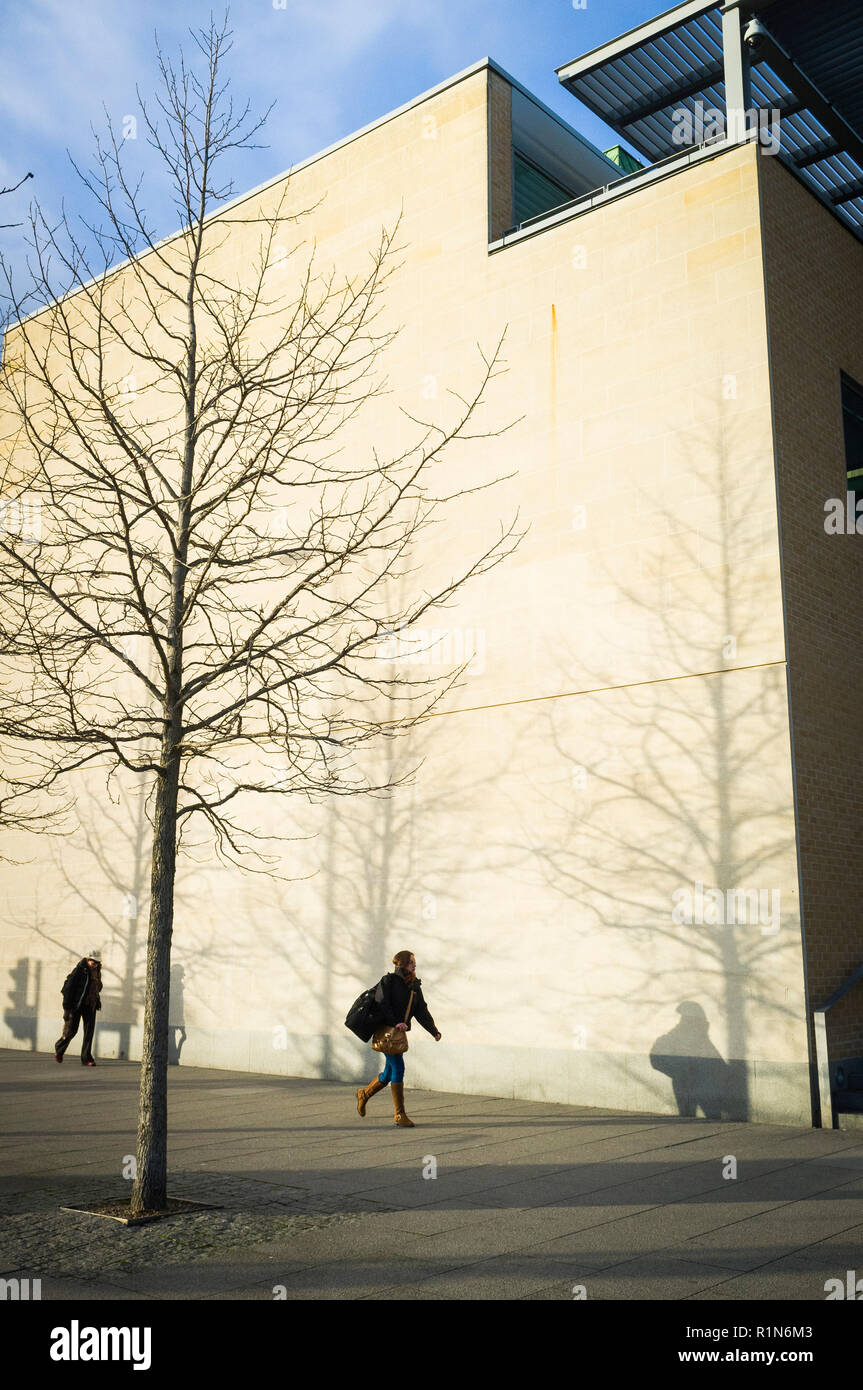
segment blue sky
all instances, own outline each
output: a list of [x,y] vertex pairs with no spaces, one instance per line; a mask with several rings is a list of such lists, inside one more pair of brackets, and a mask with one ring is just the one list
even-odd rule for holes
[[[583,9],[571,0],[235,0],[229,10],[235,41],[228,68],[234,93],[259,110],[276,101],[264,138],[270,147],[244,154],[235,171],[236,192],[253,187],[400,105],[487,54],[595,143],[608,146],[614,137],[558,84],[554,68],[668,7],[662,0],[587,0]],[[0,186],[10,185],[30,169],[36,176],[0,205],[0,223],[18,220],[34,197],[52,217],[63,203],[75,214],[87,206],[65,152],[86,163],[92,150],[91,125],[104,128],[103,103],[117,123],[139,111],[135,86],[146,96],[155,90],[154,31],[168,53],[190,45],[188,30],[224,13],[218,0],[157,0],[141,5],[105,0],[29,0],[0,8]],[[161,235],[172,231],[175,219],[152,174],[145,201]],[[0,231],[0,248],[16,263],[22,256],[21,229]],[[148,156],[142,139],[134,153],[146,163]]]

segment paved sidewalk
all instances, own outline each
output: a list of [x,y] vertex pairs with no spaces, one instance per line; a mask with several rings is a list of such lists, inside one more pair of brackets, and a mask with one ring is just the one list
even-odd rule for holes
[[[589,1299],[750,1300],[825,1300],[825,1280],[863,1272],[863,1139],[859,1133],[711,1122],[405,1090],[414,1130],[395,1128],[389,1093],[376,1096],[360,1120],[350,1085],[180,1067],[170,1070],[170,1193],[219,1204],[221,1209],[135,1228],[58,1210],[63,1205],[129,1195],[123,1165],[134,1152],[138,1065],[110,1060],[85,1071],[72,1055],[58,1068],[51,1055],[0,1050],[0,1214],[0,1277],[41,1278],[42,1299],[387,1299],[572,1299],[580,1285]],[[725,1177],[729,1155],[737,1161],[737,1178]]]

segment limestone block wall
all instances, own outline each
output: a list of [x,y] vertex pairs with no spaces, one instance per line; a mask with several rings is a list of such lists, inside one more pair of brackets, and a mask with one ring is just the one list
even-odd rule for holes
[[[807,1123],[811,1112],[756,151],[737,149],[490,255],[489,250],[489,120],[506,123],[501,76],[482,67],[294,173],[289,188],[308,218],[322,264],[359,265],[383,223],[400,215],[401,262],[387,289],[386,322],[402,330],[386,357],[390,392],[349,428],[345,447],[402,447],[414,428],[397,408],[441,423],[476,381],[481,359],[505,333],[506,374],[492,381],[474,439],[452,450],[440,467],[441,488],[501,481],[462,500],[421,558],[428,584],[481,552],[517,511],[526,534],[516,553],[427,623],[425,670],[471,661],[458,687],[416,736],[379,748],[377,768],[414,777],[391,795],[255,812],[257,826],[282,836],[279,880],[238,873],[199,847],[180,869],[174,942],[173,1045],[181,1063],[350,1079],[366,1076],[370,1059],[341,1023],[351,999],[404,947],[414,950],[442,1043],[413,1030],[408,1082],[444,1089],[656,1111]],[[72,961],[100,934],[116,1019],[99,1030],[104,1051],[139,1056],[147,839],[141,788],[125,785],[119,814],[92,784],[81,788],[80,831],[66,841],[14,841],[16,863],[2,865],[3,957],[18,971],[0,1042],[48,1050],[57,1033],[51,997]],[[239,230],[224,254],[238,268],[249,251]]]

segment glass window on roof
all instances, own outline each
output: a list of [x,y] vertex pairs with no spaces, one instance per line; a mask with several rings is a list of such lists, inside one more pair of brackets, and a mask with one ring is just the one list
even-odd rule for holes
[[513,190],[513,220],[516,225],[570,201],[576,195],[542,170],[518,151],[514,151]]

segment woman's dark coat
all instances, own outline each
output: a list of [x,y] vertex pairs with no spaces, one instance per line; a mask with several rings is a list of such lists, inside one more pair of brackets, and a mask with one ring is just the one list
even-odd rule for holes
[[423,997],[420,979],[415,979],[411,986],[407,984],[399,973],[393,972],[382,978],[376,992],[375,1002],[379,1005],[383,1023],[390,1026],[404,1021],[411,991],[415,994],[407,1024],[408,1031],[414,1018],[434,1037],[439,1031],[430,1013]]
[[[72,972],[67,977],[61,990],[64,1012],[69,1014],[80,1013],[86,1001],[91,976],[87,958],[82,958]],[[98,965],[96,977],[101,990],[101,964]],[[101,1009],[101,1000],[97,998],[96,1009]]]

